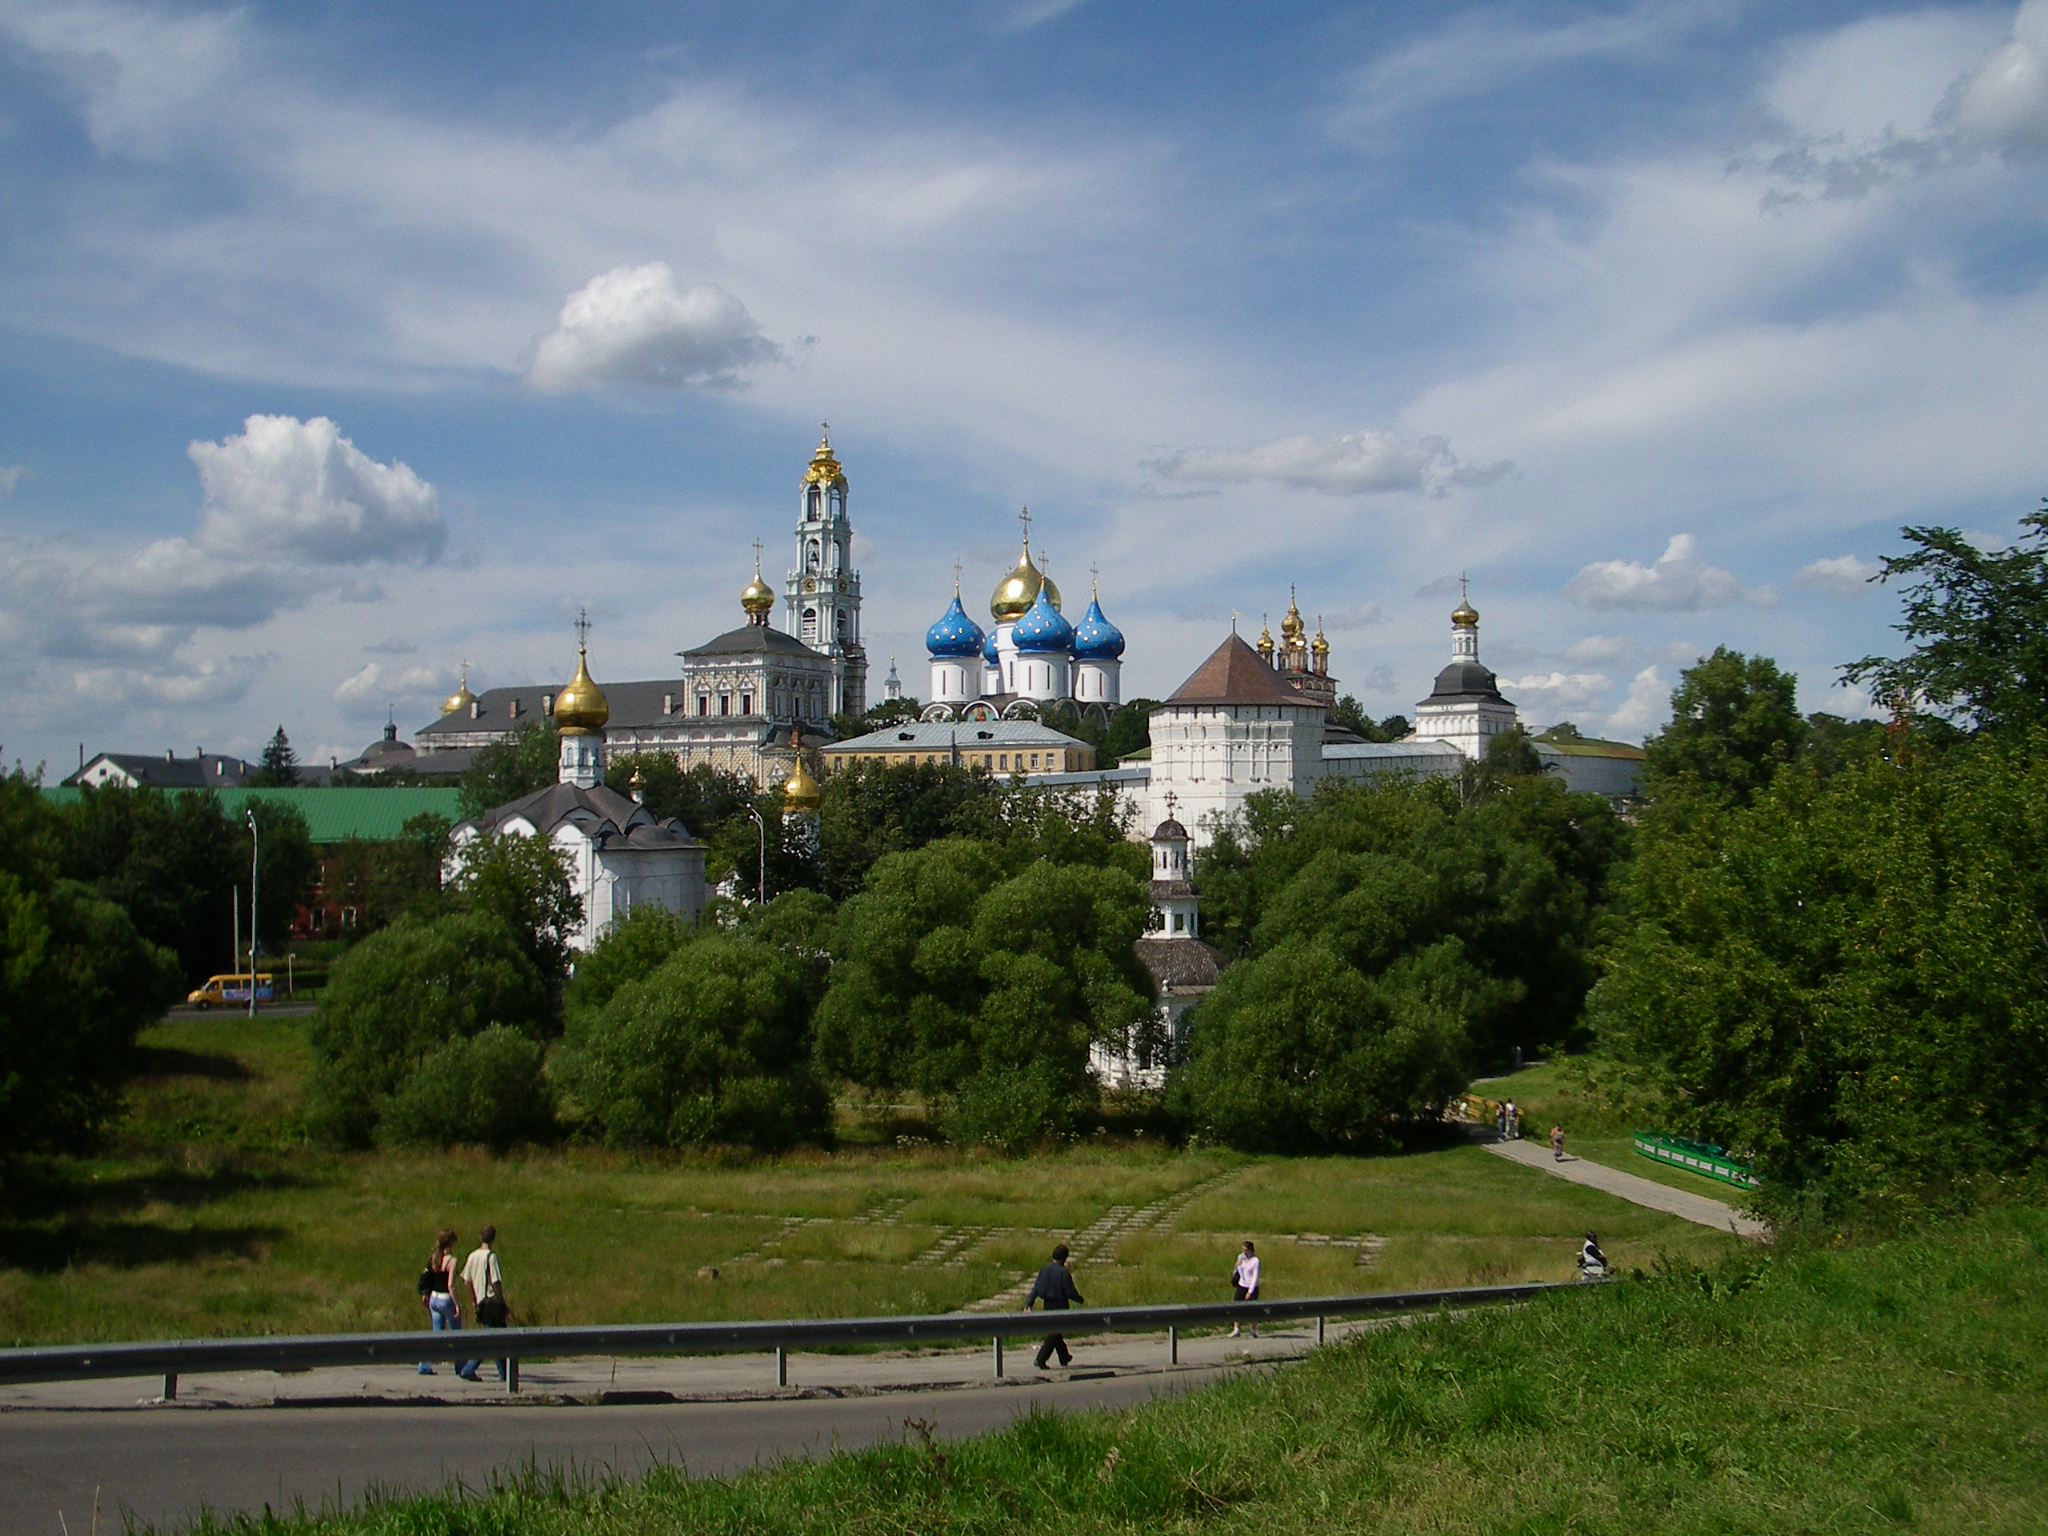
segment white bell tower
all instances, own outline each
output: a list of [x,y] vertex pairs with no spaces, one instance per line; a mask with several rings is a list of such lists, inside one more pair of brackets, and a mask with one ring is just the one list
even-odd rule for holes
[[788,575],[785,591],[788,632],[834,660],[832,713],[866,713],[866,659],[860,636],[860,578],[851,561],[851,527],[847,512],[848,482],[831,446],[827,428],[807,468],[800,491],[799,517],[795,532],[795,563]]

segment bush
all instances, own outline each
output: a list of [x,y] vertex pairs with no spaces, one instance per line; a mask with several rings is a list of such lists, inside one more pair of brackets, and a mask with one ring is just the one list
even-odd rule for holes
[[319,1000],[309,1036],[315,1060],[308,1087],[307,1129],[316,1140],[343,1145],[365,1146],[374,1136],[382,1109],[433,1054],[499,1024],[539,1041],[553,1031],[552,992],[508,923],[476,911],[428,920],[405,917],[359,943],[335,966]]
[[553,1101],[543,1074],[544,1047],[508,1026],[493,1025],[473,1037],[459,1039],[428,1055],[383,1107],[376,1135],[382,1142],[426,1146],[481,1144],[500,1152],[516,1143],[544,1140],[554,1128]]
[[831,1098],[810,1067],[807,982],[800,964],[771,945],[742,937],[708,933],[691,940],[645,979],[622,984],[602,1007],[573,1010],[560,1062],[561,1074],[592,1131],[613,1145],[683,1147],[737,1143],[769,1151],[828,1139]]
[[988,1066],[962,1083],[955,1096],[953,1112],[947,1121],[947,1134],[955,1143],[991,1145],[1005,1152],[1017,1151],[1062,1117],[1063,1095],[1049,1073],[1032,1065],[1017,1067]]

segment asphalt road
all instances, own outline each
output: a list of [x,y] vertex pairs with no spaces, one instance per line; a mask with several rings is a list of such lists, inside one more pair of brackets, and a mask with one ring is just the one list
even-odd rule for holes
[[122,1513],[173,1531],[205,1506],[222,1513],[354,1503],[368,1488],[429,1492],[459,1479],[471,1488],[486,1484],[495,1470],[534,1463],[634,1473],[660,1461],[678,1461],[698,1474],[723,1474],[789,1455],[819,1454],[903,1436],[905,1419],[922,1418],[953,1439],[999,1429],[1033,1403],[1074,1411],[1137,1405],[1157,1393],[1193,1387],[1223,1372],[1184,1372],[861,1397],[596,1407],[520,1406],[10,1412],[0,1416],[0,1536],[86,1536],[97,1491],[101,1531],[118,1529]]

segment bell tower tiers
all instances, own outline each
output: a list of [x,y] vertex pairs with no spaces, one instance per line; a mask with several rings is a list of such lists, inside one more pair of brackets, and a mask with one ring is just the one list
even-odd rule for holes
[[834,660],[832,713],[865,714],[867,662],[860,635],[860,578],[851,561],[851,527],[847,512],[848,483],[825,430],[801,485],[799,517],[795,532],[796,562],[788,574],[785,595],[789,633]]

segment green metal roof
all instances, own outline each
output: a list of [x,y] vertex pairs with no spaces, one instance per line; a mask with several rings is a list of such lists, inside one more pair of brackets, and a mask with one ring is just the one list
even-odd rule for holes
[[1599,757],[1627,760],[1643,760],[1646,754],[1641,747],[1625,743],[1593,738],[1584,738],[1568,741],[1554,741],[1540,736],[1533,739],[1536,745],[1554,750],[1566,756]]
[[[423,814],[439,815],[452,823],[460,819],[458,788],[399,786],[339,786],[280,789],[170,789],[157,792],[175,795],[204,793],[216,795],[230,820],[239,820],[245,804],[254,798],[291,805],[304,815],[313,844],[333,844],[352,840],[389,841],[400,837],[405,821]],[[83,791],[75,786],[45,787],[44,794],[60,805],[74,802]]]

